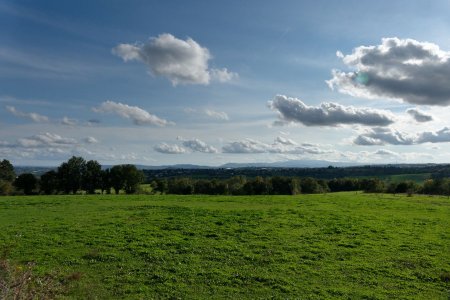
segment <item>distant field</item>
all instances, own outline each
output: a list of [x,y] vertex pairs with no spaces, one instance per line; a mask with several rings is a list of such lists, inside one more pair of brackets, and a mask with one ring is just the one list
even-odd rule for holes
[[392,175],[384,177],[382,177],[382,179],[386,179],[389,181],[395,182],[408,181],[412,181],[421,184],[428,179],[430,179],[431,173],[421,173],[419,174],[408,174]]
[[335,298],[350,299],[410,298],[427,299],[449,299],[450,292],[450,202],[446,197],[371,195],[351,192],[320,195],[279,196],[129,196],[125,195],[4,197],[0,198],[0,249],[18,269],[27,262],[34,261],[34,274],[42,278],[48,273],[64,287],[58,293],[69,298],[130,298],[134,299],[165,298],[199,299],[206,298],[288,298],[317,299]]

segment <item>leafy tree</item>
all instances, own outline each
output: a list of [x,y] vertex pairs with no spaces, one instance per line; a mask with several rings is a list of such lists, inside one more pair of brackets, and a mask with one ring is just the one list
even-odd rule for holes
[[14,168],[10,162],[8,160],[4,159],[3,161],[0,161],[0,195],[6,195],[10,194],[13,190],[12,182],[15,180],[16,176],[15,171],[14,173]]
[[370,179],[363,179],[361,183],[361,187],[365,193],[382,193],[384,190],[384,182],[377,178],[372,178]]
[[246,182],[243,187],[243,193],[247,195],[262,195],[269,194],[271,189],[271,185],[270,181],[266,180],[260,176],[258,176],[253,179]]
[[184,195],[193,194],[194,192],[194,185],[191,179],[190,178],[186,178],[182,177],[184,178],[171,178],[168,182],[168,193],[173,194],[186,194]]
[[423,189],[423,193],[432,195],[443,194],[442,185],[443,179],[441,178],[437,178],[433,179],[429,179],[424,182]]
[[33,174],[29,173],[25,173],[20,175],[16,178],[13,185],[17,188],[15,189],[21,190],[27,195],[31,195],[37,184],[37,179]]
[[302,189],[299,184],[298,179],[294,178],[282,177],[274,176],[276,177],[272,177],[270,181],[272,189],[271,190],[271,194],[278,195],[294,195],[299,193]]
[[301,189],[302,193],[308,194],[319,193],[323,192],[323,188],[318,182],[316,179],[309,177],[305,177],[307,178],[302,178],[301,181],[300,186],[301,184]]
[[115,165],[117,166],[113,166],[110,170],[110,183],[113,188],[114,189],[116,194],[119,194],[120,190],[124,188],[125,182],[123,174],[123,167],[120,165]]
[[60,179],[60,188],[67,193],[71,192],[74,194],[83,187],[83,178],[86,171],[86,161],[81,157],[76,157],[74,156],[66,162],[61,164],[57,172]]
[[158,179],[153,180],[151,184],[152,187],[154,192],[159,192],[162,194],[169,192],[168,191],[168,183],[166,179],[156,178]]
[[100,188],[101,188],[102,177],[102,173],[101,166],[97,161],[91,160],[86,163],[85,173],[84,171],[82,183],[83,183],[83,189],[85,189],[88,194],[93,194],[95,193],[95,189]]
[[124,187],[126,194],[131,194],[136,193],[140,185],[144,180],[145,178],[144,173],[140,170],[137,169],[135,165],[127,164],[126,165],[122,165],[122,174],[124,181]]
[[12,183],[8,181],[0,180],[0,195],[8,195],[12,193],[13,189]]
[[0,161],[0,180],[8,182],[12,182],[15,180],[16,176],[13,165],[7,160],[5,159],[2,161]]
[[54,193],[54,191],[58,189],[58,176],[56,172],[52,170],[41,175],[40,180],[40,192],[46,194],[50,194]]
[[194,188],[195,194],[212,194],[213,187],[212,186],[212,181],[210,180],[205,180],[199,179],[201,180],[196,180],[194,184]]
[[243,194],[243,188],[247,181],[245,176],[235,176],[230,178],[229,178],[226,183],[228,187],[228,193],[232,195],[238,195]]
[[102,195],[106,190],[107,195],[111,193],[112,184],[111,183],[111,178],[110,169],[106,169],[101,171],[101,191]]

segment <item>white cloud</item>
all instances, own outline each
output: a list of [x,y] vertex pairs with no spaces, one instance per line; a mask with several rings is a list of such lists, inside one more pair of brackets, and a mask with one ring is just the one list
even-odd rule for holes
[[385,126],[393,123],[395,118],[391,112],[368,108],[358,108],[351,106],[345,106],[335,103],[323,103],[318,107],[308,106],[299,99],[289,97],[282,95],[277,95],[273,100],[268,103],[269,107],[273,110],[278,112],[279,118],[278,124],[294,122],[301,123],[307,126],[335,126],[343,124],[359,124],[369,126]]
[[380,149],[374,152],[375,155],[386,156],[398,156],[400,155],[396,152],[386,149]]
[[222,147],[222,151],[225,153],[265,153],[288,154],[319,154],[332,153],[333,150],[322,149],[315,145],[306,143],[299,146],[294,141],[277,137],[274,142],[275,143],[269,144],[251,139],[246,139],[239,141],[232,142]]
[[336,88],[341,92],[357,97],[401,99],[405,102],[421,105],[450,105],[450,52],[442,51],[436,43],[420,42],[412,39],[384,38],[381,44],[376,46],[361,46],[354,49],[352,54],[346,55],[338,54],[346,65],[356,69],[356,71],[347,73],[337,70],[333,70],[333,78],[326,82],[332,89]]
[[27,148],[46,147],[50,146],[53,147],[57,147],[72,146],[78,143],[76,139],[70,138],[66,138],[59,135],[46,132],[46,133],[34,135],[30,137],[24,138],[18,138],[16,146]]
[[173,125],[174,123],[158,117],[136,106],[129,106],[129,105],[111,101],[105,101],[98,107],[93,109],[94,112],[103,113],[113,113],[127,119],[131,119],[136,125],[154,125],[162,127],[169,125]]
[[297,143],[291,139],[286,138],[279,136],[275,139],[275,142],[280,144],[287,145],[297,145]]
[[189,107],[187,107],[183,109],[184,113],[195,116],[197,118],[205,118],[213,120],[225,121],[229,121],[229,117],[227,113],[222,111],[218,111],[211,109],[208,108],[204,109],[196,109]]
[[218,153],[218,151],[215,147],[208,145],[204,142],[198,139],[192,139],[190,140],[184,140],[182,144],[186,147],[190,149],[195,152],[210,153]]
[[213,119],[222,120],[226,121],[230,119],[229,118],[227,114],[228,113],[216,111],[209,109],[205,109],[204,112],[207,116]]
[[171,81],[173,85],[182,84],[209,84],[211,80],[216,80],[222,82],[228,81],[238,76],[226,69],[209,69],[208,62],[211,58],[211,54],[207,48],[203,47],[191,38],[184,40],[179,39],[170,34],[161,34],[157,37],[152,37],[148,43],[144,44],[120,44],[111,51],[125,61],[137,60],[145,63],[149,68],[153,75],[166,77]]
[[61,121],[61,124],[70,126],[74,126],[77,125],[77,120],[68,118],[66,115]]
[[46,116],[35,113],[34,112],[28,113],[23,112],[18,110],[13,106],[6,106],[6,110],[15,116],[19,117],[26,118],[30,119],[35,122],[48,122],[49,120],[50,119]]
[[450,128],[446,127],[442,129],[434,132],[422,132],[415,134],[410,134],[391,129],[385,128],[375,128],[368,131],[360,135],[354,139],[354,144],[361,145],[383,145],[387,144],[396,145],[413,145],[427,143],[435,143],[450,142]]
[[186,153],[186,149],[175,144],[172,144],[162,143],[160,144],[155,146],[154,149],[155,151],[166,154],[179,154]]
[[85,143],[90,144],[94,144],[99,142],[95,137],[89,136],[90,137],[86,137],[84,140]]
[[222,151],[225,153],[263,153],[267,152],[267,145],[258,141],[251,139],[245,139],[245,140],[233,142],[229,143],[229,144],[222,147]]
[[420,111],[421,110],[410,108],[412,109],[408,109],[406,112],[413,117],[416,122],[425,123],[423,122],[428,122],[433,120],[433,118],[432,116]]
[[211,79],[217,81],[222,82],[226,82],[230,81],[239,77],[237,73],[231,72],[228,71],[227,68],[222,68],[224,69],[211,69],[210,72]]

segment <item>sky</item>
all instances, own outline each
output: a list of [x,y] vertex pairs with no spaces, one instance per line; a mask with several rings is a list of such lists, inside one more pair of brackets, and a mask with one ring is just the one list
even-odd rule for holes
[[322,160],[357,163],[441,163],[450,161],[450,41],[450,1],[233,1],[178,1],[108,0],[48,1],[0,0],[0,159],[7,159],[16,165],[55,166],[74,155],[96,160],[103,164],[136,164],[149,165],[192,164],[216,166],[230,162],[239,163],[270,162],[293,160]]

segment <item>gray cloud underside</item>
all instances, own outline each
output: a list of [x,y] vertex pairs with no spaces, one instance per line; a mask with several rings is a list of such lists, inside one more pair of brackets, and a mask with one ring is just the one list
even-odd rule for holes
[[412,135],[394,130],[390,129],[382,128],[375,128],[365,133],[360,135],[354,139],[354,144],[359,145],[383,145],[387,144],[396,145],[413,145],[427,143],[437,143],[450,142],[450,128],[446,127],[442,129],[434,132],[422,132],[415,135]]
[[150,39],[148,43],[144,44],[121,44],[113,48],[112,52],[126,61],[136,60],[142,62],[148,66],[153,75],[166,77],[171,81],[173,85],[182,84],[201,84],[205,85],[209,84],[212,79],[221,82],[225,82],[237,77],[237,73],[229,72],[226,68],[220,69],[210,69],[207,62],[212,58],[207,48],[200,46],[197,42],[190,38],[183,40],[177,38],[170,34],[165,33]]
[[369,126],[386,126],[394,122],[394,117],[390,112],[368,108],[358,108],[350,106],[345,106],[335,103],[323,103],[318,107],[308,106],[299,99],[289,97],[282,95],[277,95],[273,100],[268,103],[269,107],[273,110],[278,112],[279,118],[278,124],[293,122],[300,123],[307,126],[335,126],[343,124],[357,124]]
[[433,117],[416,109],[409,109],[406,111],[416,122],[425,123],[423,122],[428,122],[433,120]]
[[136,106],[131,106],[117,102],[109,101],[105,101],[98,107],[91,109],[95,112],[100,113],[111,113],[116,114],[124,118],[132,120],[134,124],[139,125],[153,125],[163,127],[169,125],[173,125],[174,123],[158,117]]
[[204,142],[198,139],[194,139],[190,140],[184,140],[182,144],[186,147],[195,152],[210,153],[217,153],[219,152],[215,147],[208,145]]
[[344,55],[339,52],[338,56],[342,58],[345,64],[357,70],[348,73],[337,70],[333,70],[333,77],[326,83],[332,88],[353,96],[371,98],[387,98],[400,99],[406,102],[421,105],[438,105],[445,106],[450,104],[450,52],[442,51],[437,44],[422,42],[411,39],[383,38],[381,44],[376,46],[361,46],[354,49],[352,54]]

